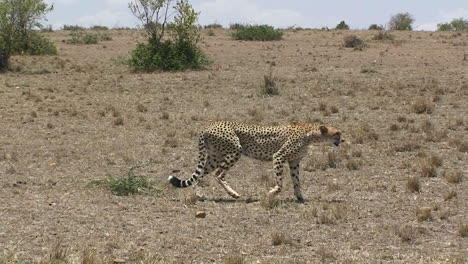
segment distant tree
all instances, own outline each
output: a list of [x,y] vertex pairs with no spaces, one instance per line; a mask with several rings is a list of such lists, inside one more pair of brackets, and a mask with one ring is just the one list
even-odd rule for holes
[[390,30],[413,30],[412,25],[415,21],[412,15],[411,14],[406,12],[407,13],[399,13],[391,17],[391,18],[388,24]]
[[49,7],[43,0],[0,0],[0,72],[8,70],[9,66],[8,60],[12,55],[19,54],[31,54],[35,55],[56,53],[56,49],[51,42],[39,35],[32,29],[44,27],[38,21],[45,19],[45,15],[53,9],[53,6]]
[[451,24],[455,31],[461,31],[468,30],[468,20],[467,20],[463,18],[460,18],[452,20]]
[[453,27],[451,23],[442,23],[437,25],[437,31],[452,31],[454,30]]
[[441,31],[463,31],[468,30],[468,20],[467,20],[463,18],[457,18],[459,19],[454,19],[449,23],[442,23],[437,25],[438,29],[436,30]]
[[372,24],[371,24],[368,29],[369,30],[384,30],[384,27],[382,25]]
[[345,22],[346,21],[341,21],[336,27],[335,29],[340,30],[347,30],[351,29],[349,27]]

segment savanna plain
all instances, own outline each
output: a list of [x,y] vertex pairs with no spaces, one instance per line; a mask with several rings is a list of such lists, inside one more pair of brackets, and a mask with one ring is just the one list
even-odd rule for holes
[[[17,56],[12,59],[13,71],[0,76],[0,262],[5,263],[394,263],[468,263],[468,33],[434,32],[390,32],[395,38],[386,40],[375,39],[376,31],[286,30],[283,40],[271,42],[234,41],[227,30],[202,31],[202,48],[213,62],[205,70],[171,73],[134,73],[124,64],[130,53],[144,39],[138,30],[107,30],[110,40],[91,45],[70,45],[62,41],[69,38],[69,30],[44,33],[58,46],[57,56]],[[262,125],[286,124],[292,120],[330,124],[340,128],[346,141],[341,147],[313,145],[301,164],[301,178],[306,204],[296,203],[287,169],[284,189],[275,201],[264,198],[272,183],[272,164],[243,157],[228,173],[226,179],[243,197],[235,201],[208,175],[201,184],[207,200],[197,201],[194,188],[174,189],[166,182],[169,174],[187,179],[197,165],[197,133],[212,120],[229,120]],[[117,196],[98,182],[130,176],[140,176],[154,183],[153,189],[140,195]],[[353,33],[367,42],[368,47],[361,50],[343,47],[343,37]],[[278,90],[279,95],[268,95],[261,91],[266,77]]]

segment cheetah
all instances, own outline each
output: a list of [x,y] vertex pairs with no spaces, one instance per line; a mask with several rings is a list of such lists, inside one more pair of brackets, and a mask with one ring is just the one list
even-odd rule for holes
[[240,198],[240,195],[229,186],[225,179],[226,172],[238,161],[242,154],[248,157],[265,161],[273,161],[275,185],[268,193],[268,199],[275,196],[282,190],[283,174],[283,165],[288,162],[293,184],[295,196],[299,202],[303,203],[304,199],[301,193],[299,177],[299,163],[306,154],[310,144],[318,142],[327,142],[336,146],[345,141],[341,139],[341,132],[333,126],[295,122],[286,125],[270,126],[249,125],[236,122],[223,122],[219,121],[212,123],[201,132],[199,138],[199,160],[196,168],[190,179],[182,180],[170,175],[168,179],[173,186],[180,188],[188,187],[196,183],[204,176],[216,170],[215,175],[217,182],[234,198]]

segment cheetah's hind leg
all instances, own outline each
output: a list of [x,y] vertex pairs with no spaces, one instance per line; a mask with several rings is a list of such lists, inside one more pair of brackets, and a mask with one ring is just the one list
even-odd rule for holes
[[215,175],[216,179],[221,186],[227,191],[230,196],[236,199],[240,198],[241,196],[229,186],[224,177],[225,177],[226,172],[238,161],[241,155],[240,152],[230,155],[226,155],[220,165],[220,168],[216,171]]

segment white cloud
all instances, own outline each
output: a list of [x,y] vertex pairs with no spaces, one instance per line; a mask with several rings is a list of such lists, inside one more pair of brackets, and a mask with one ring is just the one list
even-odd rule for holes
[[261,8],[251,0],[238,0],[234,1],[230,0],[209,0],[211,1],[206,1],[199,5],[194,7],[197,11],[201,11],[200,22],[202,24],[219,23],[227,27],[231,23],[267,24],[278,27],[286,27],[296,25],[294,24],[301,25],[305,24],[305,18],[299,13],[289,9],[275,9]]
[[461,18],[468,18],[468,8],[456,8],[458,9],[448,10],[442,10],[440,11],[440,15],[443,20],[445,20],[441,22],[449,22],[454,19]]
[[466,8],[458,8],[456,9],[447,10],[443,9],[439,10],[438,14],[434,20],[420,24],[420,25],[416,26],[416,30],[434,31],[437,30],[437,25],[441,23],[445,23],[450,22],[454,19],[463,18],[468,18],[468,9]]
[[105,2],[109,5],[123,7],[121,6],[127,7],[130,1],[131,3],[131,0],[105,0]]
[[88,27],[96,25],[100,25],[110,27],[133,26],[137,24],[133,16],[129,12],[119,11],[103,10],[96,13],[92,14],[85,15],[77,19],[77,23],[83,26]]
[[78,2],[78,0],[45,0],[45,1],[48,5],[57,4],[61,4],[67,6],[73,5],[74,4]]

